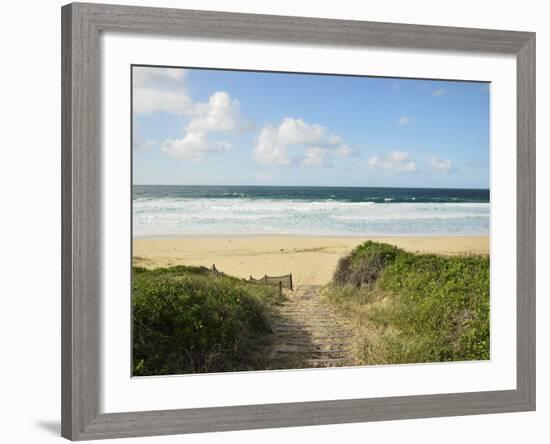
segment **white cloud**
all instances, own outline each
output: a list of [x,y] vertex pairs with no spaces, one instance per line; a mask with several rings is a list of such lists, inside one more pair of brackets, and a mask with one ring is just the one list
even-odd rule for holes
[[166,68],[136,67],[133,70],[133,110],[135,114],[148,114],[156,112],[166,112],[181,115],[185,115],[193,112],[194,104],[190,97],[186,94],[185,87],[185,81],[186,73],[184,69]]
[[165,112],[180,115],[184,115],[190,113],[193,108],[193,104],[189,97],[176,92],[164,90],[158,90],[151,88],[141,88],[138,90],[134,90],[133,110],[137,114],[150,114],[156,112]]
[[326,128],[316,124],[308,124],[301,119],[285,118],[281,123],[278,129],[278,138],[280,142],[285,145],[298,144],[306,144],[304,145],[321,143],[328,137],[326,134]]
[[376,170],[396,172],[398,173],[405,172],[412,172],[416,171],[416,163],[406,151],[393,151],[388,153],[371,157],[368,161],[369,168]]
[[241,115],[239,102],[231,97],[225,92],[217,92],[211,95],[207,103],[196,103],[195,108],[195,113],[185,128],[186,133],[182,139],[167,140],[162,144],[163,151],[173,157],[193,160],[197,161],[203,158],[206,153],[222,153],[232,148],[231,143],[220,141],[210,142],[208,134],[213,132],[224,133],[236,132],[245,129],[248,124]]
[[218,91],[211,95],[206,103],[195,102],[188,96],[185,83],[186,71],[182,69],[168,68],[151,68],[141,67],[134,69],[133,77],[134,91],[134,111],[135,115],[159,112],[168,112],[188,119],[183,137],[176,139],[165,140],[161,145],[164,152],[176,158],[199,160],[207,153],[218,153],[228,151],[233,146],[225,141],[211,141],[209,133],[228,133],[240,131],[246,129],[250,124],[242,117],[239,101],[230,97],[229,93],[222,91]]
[[436,156],[434,156],[429,159],[429,164],[431,172],[440,173],[449,173],[454,171],[454,167],[450,159],[442,159]]
[[332,167],[332,160],[330,150],[325,148],[317,147],[309,147],[306,151],[304,156],[300,164],[305,167]]
[[258,137],[253,153],[254,159],[259,163],[267,165],[271,164],[282,165],[286,165],[290,163],[290,159],[288,156],[286,146],[278,141],[278,130],[270,124],[265,126],[262,129]]
[[219,91],[212,94],[207,103],[198,103],[195,105],[194,116],[185,129],[189,132],[197,133],[200,132],[204,133],[211,132],[231,132],[241,130],[247,125],[241,115],[239,101],[230,97],[226,92]]
[[187,159],[196,161],[201,159],[207,153],[221,153],[227,151],[232,148],[232,145],[226,142],[210,142],[207,138],[206,133],[197,132],[199,133],[187,133],[182,139],[171,139],[165,140],[162,144],[162,150],[171,156],[176,158]]
[[137,114],[150,114],[156,112],[165,112],[180,115],[189,114],[193,109],[193,104],[189,97],[177,92],[165,90],[159,90],[152,88],[140,88],[134,90],[133,110]]
[[304,150],[302,155],[295,156],[295,160],[299,160],[302,166],[328,167],[332,165],[332,155],[346,157],[354,154],[355,150],[344,143],[343,139],[339,136],[329,133],[326,128],[317,124],[310,124],[301,119],[296,119],[287,117],[282,120],[278,127],[268,124],[263,127],[257,139],[253,154],[255,160],[259,163],[264,164],[287,165],[291,163],[291,159],[288,153],[288,147],[297,146]]
[[179,68],[169,68],[147,67],[133,67],[133,87],[141,87],[150,86],[154,84],[160,87],[166,87],[168,82],[177,83],[185,78],[187,73],[186,70]]
[[441,96],[445,94],[446,94],[447,91],[445,89],[441,88],[437,89],[432,92],[432,96],[439,97],[437,96]]
[[411,119],[409,117],[405,116],[401,116],[398,121],[398,125],[406,125],[410,123],[411,123]]

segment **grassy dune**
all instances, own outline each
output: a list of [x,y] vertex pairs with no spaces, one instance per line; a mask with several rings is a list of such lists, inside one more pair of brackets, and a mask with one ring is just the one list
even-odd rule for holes
[[489,257],[474,255],[449,257],[427,254],[412,254],[390,245],[368,241],[354,249],[350,254],[339,261],[332,283],[324,288],[323,295],[329,303],[333,304],[356,325],[356,337],[355,352],[358,364],[383,364],[479,360],[489,359]]
[[[323,288],[321,297],[351,323],[354,333],[352,361],[358,365],[435,362],[489,359],[489,257],[485,255],[451,256],[411,253],[388,244],[367,241],[339,260],[331,283]],[[134,267],[132,284],[133,320],[133,374],[138,376],[252,370],[274,368],[271,353],[274,338],[270,326],[289,322],[281,313],[283,299],[277,286],[249,284],[238,278],[217,274],[203,267],[177,266],[168,268],[149,269]],[[292,312],[308,310],[298,304],[307,302],[307,297],[293,300]],[[305,330],[315,320],[296,320]],[[290,337],[292,343],[299,342],[296,337]]]
[[133,372],[134,376],[249,370],[263,368],[266,357],[265,348],[270,337],[269,319],[271,307],[278,302],[280,295],[277,287],[249,284],[233,277],[216,275],[204,267],[178,266],[151,270],[134,267],[132,284],[133,326]]

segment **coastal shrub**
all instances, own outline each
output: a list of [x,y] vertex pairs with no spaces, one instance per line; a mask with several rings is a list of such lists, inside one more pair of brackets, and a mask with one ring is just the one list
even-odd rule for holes
[[[477,360],[490,359],[490,300],[489,296],[490,268],[490,257],[473,255],[448,257],[435,255],[398,252],[376,270],[376,280],[372,280],[373,272],[369,271],[363,282],[371,282],[369,286],[349,286],[345,275],[326,287],[323,294],[329,302],[339,307],[342,313],[354,320],[357,326],[357,360],[363,364],[383,364]],[[349,260],[353,264],[355,254],[363,249],[374,249],[369,242],[353,251]],[[356,276],[352,282],[362,282]],[[350,267],[350,273],[356,272]]]
[[348,255],[341,258],[338,263],[333,277],[333,281],[336,285],[343,286],[347,286],[360,287],[372,284],[379,276],[381,272],[386,266],[394,261],[400,254],[404,254],[403,250],[389,244],[367,241],[357,247]]
[[250,285],[230,276],[215,276],[207,268],[179,266],[152,270],[134,268],[132,284],[133,349],[133,372],[135,376],[242,370],[258,368],[263,355],[261,351],[270,332],[268,321],[268,302],[277,301],[278,290],[271,286]]
[[490,269],[489,256],[469,256],[447,257],[431,255],[408,255],[400,258],[387,268],[380,279],[379,287],[392,295],[387,304],[376,308],[373,312],[373,318],[379,323],[391,323],[404,337],[409,336],[418,338],[422,343],[423,360],[430,361],[476,360],[489,359]]

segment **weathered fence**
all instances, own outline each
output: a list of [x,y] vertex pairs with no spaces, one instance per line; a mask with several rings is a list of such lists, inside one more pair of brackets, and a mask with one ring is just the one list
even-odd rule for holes
[[214,263],[212,266],[212,271],[215,275],[220,276],[224,276],[224,273],[219,271],[216,267]]
[[[254,278],[250,275],[249,279],[245,280],[245,282],[257,284],[274,285],[278,285],[281,289],[285,288],[293,290],[293,283],[292,272],[291,274],[280,276],[270,276],[264,275],[264,277],[257,279]],[[224,276],[224,272],[219,271],[216,267],[214,263],[212,266],[212,271],[215,275],[220,276]]]
[[256,279],[251,276],[249,277],[248,282],[259,284],[265,284],[280,285],[284,288],[288,289],[293,290],[293,286],[292,273],[281,276],[270,276],[264,275],[264,278]]

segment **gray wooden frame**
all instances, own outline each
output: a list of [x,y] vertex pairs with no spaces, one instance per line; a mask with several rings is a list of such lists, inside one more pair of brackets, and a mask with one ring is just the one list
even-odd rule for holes
[[[62,436],[74,440],[296,426],[534,410],[535,406],[535,33],[277,16],[73,3],[62,7]],[[100,106],[99,99],[100,59],[99,34],[108,31],[319,44],[337,46],[370,46],[510,54],[517,57],[517,386],[515,390],[309,402],[121,413],[100,413],[99,408],[100,241]]]

